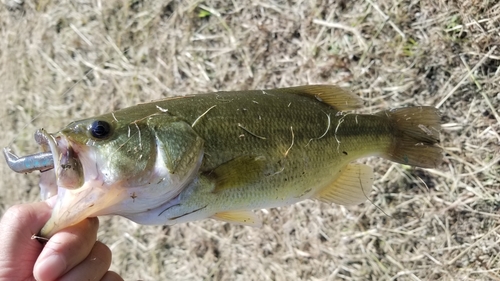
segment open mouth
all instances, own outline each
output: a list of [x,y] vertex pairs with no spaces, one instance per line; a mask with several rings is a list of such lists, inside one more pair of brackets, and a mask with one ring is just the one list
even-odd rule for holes
[[76,189],[82,186],[84,181],[83,168],[73,148],[65,138],[60,136],[54,136],[48,133],[44,129],[36,130],[35,137],[35,141],[41,146],[43,151],[46,152],[50,151],[52,156],[52,160],[54,171],[47,169],[42,172],[40,180],[40,188],[42,200],[46,199],[57,194],[58,187],[69,189]]
[[50,149],[53,159],[54,174],[56,178],[56,186],[68,189],[75,189],[81,187],[84,181],[83,168],[78,158],[78,156],[71,145],[66,138],[59,136],[54,136],[48,133],[45,130],[41,129],[35,133],[35,139],[45,152]]
[[[77,223],[88,217],[94,216],[100,211],[121,200],[121,194],[115,189],[109,190],[103,189],[103,181],[95,165],[88,164],[93,161],[84,157],[85,163],[79,158],[79,152],[82,148],[74,145],[62,134],[50,134],[41,128],[35,134],[35,141],[41,146],[42,152],[18,158],[9,148],[4,148],[4,154],[10,169],[20,173],[28,173],[37,170],[41,172],[40,181],[40,192],[43,201],[57,195],[56,202],[50,218],[40,232],[40,236],[49,238],[58,231],[64,228]],[[85,151],[80,151],[81,155],[85,155]],[[86,172],[83,163],[88,167]]]
[[41,171],[41,179],[40,184],[42,201],[57,194],[57,187],[61,187],[69,189],[74,189],[82,186],[84,178],[83,173],[83,168],[77,156],[77,154],[65,138],[60,136],[55,137],[51,134],[47,133],[44,129],[36,130],[34,138],[37,143],[41,146],[43,152],[33,154],[22,157],[19,157],[12,152],[10,148],[4,148],[4,155],[9,166],[14,171],[20,173],[29,173],[35,171]]
[[[96,169],[96,165],[89,165],[88,158],[80,159],[79,152],[85,154],[81,147],[73,145],[64,135],[58,134],[49,134],[45,130],[41,129],[35,133],[35,139],[44,152],[50,151],[53,159],[53,170],[47,170],[41,173],[40,184],[42,199],[48,198],[57,194],[57,199],[51,216],[49,220],[40,231],[40,236],[49,238],[58,231],[64,228],[77,223],[88,217],[96,216],[98,212],[107,207],[114,204],[122,198],[117,190],[106,190],[103,186],[103,181]],[[87,166],[85,171],[84,163]]]
[[37,170],[41,172],[40,181],[40,192],[42,200],[58,195],[51,217],[40,232],[40,235],[48,238],[61,229],[76,223],[92,215],[96,209],[91,207],[99,205],[99,199],[105,198],[102,191],[97,188],[97,193],[95,188],[103,184],[95,176],[97,172],[88,171],[94,178],[85,185],[85,179],[84,168],[78,156],[78,152],[71,144],[66,137],[60,134],[49,134],[45,130],[41,129],[35,133],[35,141],[41,146],[42,152],[22,157],[18,157],[8,148],[4,148],[4,155],[10,168],[15,171],[21,173],[29,173]]

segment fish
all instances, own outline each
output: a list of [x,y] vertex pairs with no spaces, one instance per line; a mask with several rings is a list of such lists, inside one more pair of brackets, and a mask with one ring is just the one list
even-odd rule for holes
[[425,168],[436,168],[442,161],[442,149],[439,145],[441,122],[440,112],[432,106],[416,106],[385,110],[372,114],[359,114],[355,111],[363,107],[363,100],[348,90],[335,85],[308,85],[277,89],[217,92],[169,98],[141,104],[70,123],[55,134],[41,129],[36,132],[35,138],[42,151],[35,162],[30,155],[21,159],[8,149],[3,150],[8,162],[16,163],[17,169],[25,163],[29,163],[31,171],[40,166],[40,184],[42,199],[58,195],[50,218],[40,231],[39,236],[49,238],[57,232],[90,217],[109,215],[119,215],[143,225],[171,225],[210,218],[241,225],[258,226],[262,223],[255,210],[286,206],[307,199],[314,199],[331,204],[352,205],[361,203],[369,199],[374,179],[373,167],[354,161],[370,156],[378,156],[400,164]]

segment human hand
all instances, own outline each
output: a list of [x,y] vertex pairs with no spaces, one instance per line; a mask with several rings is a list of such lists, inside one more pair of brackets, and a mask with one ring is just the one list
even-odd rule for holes
[[32,236],[38,232],[49,218],[51,213],[51,205],[55,200],[28,204],[16,205],[7,210],[0,222],[0,281],[9,280],[36,280],[40,281],[67,280],[95,280],[108,281],[123,280],[116,272],[108,271],[111,261],[111,252],[107,246],[97,240],[98,218],[87,219],[76,225],[67,228],[55,234],[44,246]]

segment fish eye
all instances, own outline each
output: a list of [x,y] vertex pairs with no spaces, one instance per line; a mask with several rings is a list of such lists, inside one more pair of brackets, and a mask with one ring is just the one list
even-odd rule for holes
[[93,121],[89,128],[91,136],[97,139],[104,139],[110,135],[111,131],[111,127],[109,123],[105,121],[99,120],[95,120],[97,121]]

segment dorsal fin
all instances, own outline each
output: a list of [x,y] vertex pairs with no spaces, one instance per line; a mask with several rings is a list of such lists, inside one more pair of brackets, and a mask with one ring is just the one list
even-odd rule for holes
[[[348,90],[335,85],[305,85],[293,87],[270,89],[263,90],[267,93],[271,94],[275,93],[284,94],[293,94],[310,97],[314,98],[319,101],[327,104],[339,111],[344,111],[353,110],[362,107],[363,103],[362,99]],[[162,99],[161,101],[166,101],[198,96],[196,95],[186,95],[184,96],[175,96]],[[243,93],[252,92],[258,90],[250,90],[252,91],[220,92],[215,93]],[[157,101],[145,103],[146,104],[159,102]],[[203,95],[202,93],[197,95]]]
[[332,85],[307,85],[303,86],[299,86],[295,87],[266,90],[266,92],[271,93],[285,93],[294,94],[313,97],[318,100],[327,104],[340,111],[352,110],[359,108],[363,105],[363,100],[348,90],[342,88],[338,86]]

